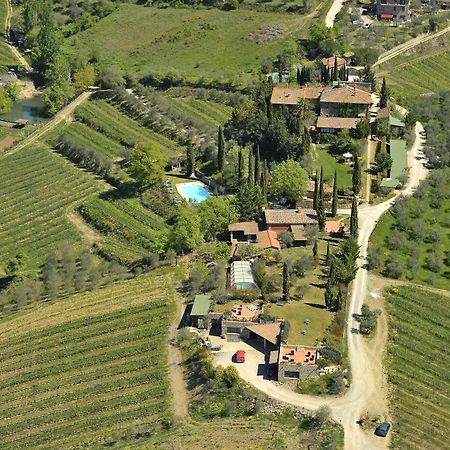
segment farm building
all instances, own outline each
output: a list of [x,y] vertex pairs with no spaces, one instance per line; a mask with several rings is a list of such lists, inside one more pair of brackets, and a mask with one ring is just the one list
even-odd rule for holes
[[278,358],[278,381],[284,381],[287,379],[292,379],[297,380],[309,378],[318,375],[318,370],[317,361],[318,353],[316,348],[307,348],[296,346],[287,346],[282,345],[280,348]]
[[344,223],[341,221],[326,221],[325,226],[325,231],[332,236],[342,236],[344,233]]
[[271,99],[271,103],[274,105],[280,105],[293,106],[297,105],[301,99],[305,99],[310,101],[314,105],[318,105],[319,98],[323,90],[322,87],[291,88],[290,88],[274,87],[272,92]]
[[316,213],[312,210],[298,208],[296,209],[266,209],[262,212],[267,229],[277,231],[288,231],[292,225],[317,225],[317,218]]
[[212,301],[210,295],[196,295],[194,301],[190,315],[190,322],[191,326],[201,329],[205,329],[209,328],[209,320],[208,315],[210,311]]
[[230,272],[230,287],[236,289],[256,289],[257,287],[254,281],[252,270],[250,262],[246,261],[235,261],[231,263]]
[[321,59],[323,66],[330,70],[334,68],[335,67],[335,63],[337,63],[337,68],[339,69],[347,65],[347,60],[339,56],[334,56],[330,57]]
[[244,337],[250,340],[254,340],[261,343],[264,349],[271,350],[277,350],[279,345],[281,336],[282,322],[274,322],[272,323],[258,324],[250,325],[246,326],[243,332]]
[[320,107],[320,115],[345,118],[354,117],[368,117],[369,112],[369,108],[372,103],[371,94],[360,89],[358,89],[352,86],[343,86],[339,85],[336,87],[328,89],[324,89],[319,99]]
[[347,129],[345,130],[355,129],[359,119],[357,118],[333,117],[323,116],[321,115],[317,117],[316,128],[320,133],[334,134],[342,130]]
[[228,225],[228,230],[230,234],[230,238],[231,242],[246,242],[251,243],[256,242],[257,235],[259,231],[259,228],[257,223],[253,221],[248,222],[244,222],[234,223]]
[[405,20],[409,19],[410,12],[409,11],[409,0],[377,0],[377,5],[376,12],[378,20]]

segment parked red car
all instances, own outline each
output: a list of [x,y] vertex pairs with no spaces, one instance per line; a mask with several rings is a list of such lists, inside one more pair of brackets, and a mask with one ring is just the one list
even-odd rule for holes
[[245,351],[243,350],[238,350],[235,355],[235,359],[237,363],[244,363],[245,361]]

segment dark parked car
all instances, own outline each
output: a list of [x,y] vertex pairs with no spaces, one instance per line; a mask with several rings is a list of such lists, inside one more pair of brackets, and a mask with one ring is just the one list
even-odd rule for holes
[[383,437],[386,437],[388,433],[391,426],[389,423],[385,422],[384,422],[377,427],[375,431],[375,435]]

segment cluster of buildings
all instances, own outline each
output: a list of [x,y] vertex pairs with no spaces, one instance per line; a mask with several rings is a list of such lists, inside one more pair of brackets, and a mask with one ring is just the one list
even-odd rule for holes
[[345,81],[337,83],[334,87],[304,87],[294,88],[274,87],[271,98],[272,105],[283,105],[294,108],[298,105],[300,100],[303,99],[310,101],[312,107],[318,114],[315,126],[315,130],[321,133],[335,133],[345,129],[349,130],[355,128],[359,120],[369,118],[369,110],[373,102],[372,100],[370,83],[358,82],[350,82]]
[[223,313],[212,312],[212,302],[210,296],[204,295],[196,295],[190,315],[190,326],[219,335],[231,342],[245,341],[266,354],[266,363],[270,372],[275,374],[278,381],[307,379],[319,375],[319,369],[317,363],[319,356],[319,348],[301,346],[287,345],[282,342],[282,335],[284,322],[280,320],[269,322],[262,322],[263,306],[255,304],[236,304],[230,310]]

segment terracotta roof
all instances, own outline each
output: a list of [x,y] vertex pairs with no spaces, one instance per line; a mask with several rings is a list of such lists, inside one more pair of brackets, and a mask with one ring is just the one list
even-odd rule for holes
[[281,249],[281,245],[277,237],[277,233],[274,231],[269,230],[265,230],[265,231],[258,232],[257,236],[257,240],[256,247],[263,248],[272,248]]
[[273,344],[276,345],[278,344],[278,338],[280,334],[281,328],[281,322],[276,322],[274,323],[260,324],[247,326],[246,328],[261,337]]
[[312,210],[307,210],[298,208],[300,209],[275,209],[273,210],[267,209],[263,211],[265,219],[266,225],[275,224],[294,225],[317,224],[316,213]]
[[382,19],[393,19],[395,15],[387,13],[383,13],[379,15],[379,18]]
[[350,86],[341,87],[326,89],[321,93],[320,102],[331,103],[356,104],[363,104],[368,105],[372,104],[372,99],[370,94],[360,89]]
[[256,222],[241,222],[239,223],[233,223],[228,225],[228,231],[242,232],[247,235],[255,235],[257,234],[259,230],[258,225]]
[[317,356],[317,351],[316,349],[288,346],[282,346],[280,349],[280,354],[279,363],[284,362],[294,364],[299,364],[312,365],[316,364]]
[[344,228],[344,224],[340,221],[326,221],[325,226],[325,231],[328,233],[338,233]]
[[318,116],[317,121],[317,125],[316,123],[317,128],[345,129],[351,129],[356,128],[356,125],[359,120],[358,118],[344,118],[338,117]]
[[[333,56],[331,57],[322,59],[322,64],[328,68],[330,69],[334,68],[335,60],[335,56]],[[343,65],[347,64],[347,62],[344,58],[340,57],[337,57],[337,62],[338,68],[343,66]]]
[[389,108],[385,107],[386,108],[381,108],[377,113],[377,119],[382,119],[389,118],[390,114],[390,112]]
[[292,88],[291,88],[274,87],[271,98],[271,103],[274,104],[297,105],[300,99],[317,100],[320,96],[324,88],[320,87]]
[[233,319],[238,320],[250,320],[255,317],[259,310],[258,306],[253,304],[239,304],[241,305],[236,305],[232,308],[231,315]]
[[293,237],[295,241],[303,241],[307,240],[307,236],[306,234],[304,225],[291,225],[291,230]]

